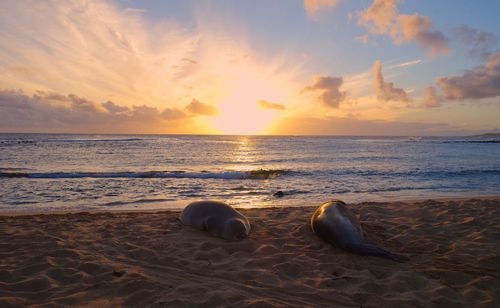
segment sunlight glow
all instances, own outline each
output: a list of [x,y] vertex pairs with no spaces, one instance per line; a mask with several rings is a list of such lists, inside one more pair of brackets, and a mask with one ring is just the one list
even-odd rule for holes
[[225,102],[221,106],[221,112],[218,117],[214,118],[213,123],[216,129],[220,130],[223,134],[246,135],[252,135],[262,133],[270,124],[276,116],[276,112],[271,110],[263,110],[258,107],[255,102],[247,101],[230,100]]
[[229,87],[230,88],[228,97],[222,101],[219,107],[220,112],[218,116],[213,119],[213,126],[223,134],[247,135],[260,134],[264,132],[276,118],[280,112],[273,110],[268,110],[264,109],[258,105],[258,101],[262,100],[277,101],[281,101],[285,99],[286,95],[284,89],[278,85],[271,76],[264,76],[255,70],[244,67],[233,73],[236,78],[230,82]]

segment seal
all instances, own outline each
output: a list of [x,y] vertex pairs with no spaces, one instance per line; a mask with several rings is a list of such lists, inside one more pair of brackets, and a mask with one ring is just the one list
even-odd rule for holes
[[364,242],[363,231],[359,222],[353,213],[349,210],[344,202],[339,200],[334,200],[323,203],[311,217],[310,224],[312,231],[321,238],[326,241],[341,248],[360,255],[384,257],[397,261],[401,261],[398,257],[392,253],[379,247]]
[[249,221],[246,217],[229,205],[222,202],[214,201],[197,201],[190,204],[184,208],[179,218],[184,225],[192,226],[200,230],[205,231],[214,236],[229,240],[240,240],[248,236],[251,229]]

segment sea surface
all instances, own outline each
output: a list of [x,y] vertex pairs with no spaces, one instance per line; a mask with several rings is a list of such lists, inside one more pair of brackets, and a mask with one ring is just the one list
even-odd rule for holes
[[222,200],[238,207],[303,206],[315,206],[329,199],[338,198],[350,202],[405,200],[428,198],[500,195],[500,139],[495,136],[461,137],[364,137],[242,136],[144,135],[80,135],[58,134],[0,134],[0,212],[91,210],[129,210],[179,208],[195,200],[206,199]]

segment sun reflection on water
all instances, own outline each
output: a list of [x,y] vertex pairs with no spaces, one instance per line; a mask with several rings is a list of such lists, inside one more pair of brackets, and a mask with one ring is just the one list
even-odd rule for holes
[[240,171],[243,167],[244,170],[252,170],[252,165],[245,166],[241,166],[241,164],[250,164],[256,162],[256,157],[255,153],[256,149],[254,142],[249,136],[240,136],[237,144],[234,150],[231,154],[230,161],[238,164]]

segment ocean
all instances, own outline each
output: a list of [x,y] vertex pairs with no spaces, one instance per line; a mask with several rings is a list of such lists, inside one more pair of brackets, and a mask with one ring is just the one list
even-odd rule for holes
[[195,200],[208,199],[221,200],[237,207],[316,206],[329,199],[337,198],[349,202],[409,200],[416,199],[496,195],[500,194],[500,138],[493,136],[461,137],[364,137],[248,136],[143,135],[82,135],[60,134],[0,134],[0,212],[36,212],[98,210],[140,210],[180,208]]

